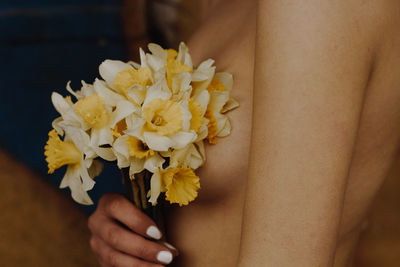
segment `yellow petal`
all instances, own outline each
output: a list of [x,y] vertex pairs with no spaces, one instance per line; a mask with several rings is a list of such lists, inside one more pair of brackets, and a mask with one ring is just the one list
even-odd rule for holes
[[167,54],[167,58],[165,66],[166,70],[167,83],[169,88],[172,89],[172,80],[175,75],[182,72],[192,72],[192,68],[189,66],[180,62],[176,58],[178,54],[176,50],[172,49],[168,49],[166,50]]
[[198,193],[197,191],[200,189],[199,177],[194,173],[192,169],[184,167],[185,168],[175,168],[167,170],[162,173],[162,181],[165,186],[166,190],[166,199],[171,203],[177,203],[181,206],[186,205],[197,197]]
[[201,105],[192,98],[190,98],[189,101],[189,110],[192,115],[190,122],[190,129],[195,131],[196,132],[199,130],[204,120],[204,119],[202,116],[202,110]]
[[160,135],[164,136],[176,133],[182,128],[183,116],[179,104],[170,100],[168,100],[157,98],[148,103],[143,110],[143,117],[146,122],[145,127],[145,131],[149,131],[158,133]]
[[80,164],[82,158],[82,154],[73,142],[63,142],[59,137],[56,131],[54,129],[49,132],[49,138],[44,148],[45,150],[46,161],[49,169],[48,173],[53,173],[57,169],[65,165],[75,165]]
[[221,82],[219,81],[214,77],[213,78],[211,82],[207,88],[207,91],[208,89],[209,93],[212,93],[214,91],[225,91],[227,90]]
[[147,158],[154,155],[155,153],[152,149],[148,148],[148,147],[145,143],[138,139],[133,137],[129,136],[127,140],[128,145],[128,149],[130,156],[140,159]]
[[215,117],[211,108],[208,108],[205,114],[205,119],[206,117],[209,121],[208,125],[208,134],[207,139],[210,144],[217,144],[217,140],[216,138],[218,130],[217,122]]
[[76,103],[75,110],[84,120],[87,123],[94,128],[101,128],[105,126],[109,121],[110,115],[105,106],[104,99],[96,94],[92,94],[94,95],[87,96],[81,99]]
[[135,69],[131,68],[127,68],[123,70],[118,73],[117,74],[114,81],[114,87],[121,93],[127,97],[128,95],[128,89],[134,85],[139,85],[143,87],[150,84],[151,80],[151,71],[150,69],[146,67],[141,67],[143,68]]

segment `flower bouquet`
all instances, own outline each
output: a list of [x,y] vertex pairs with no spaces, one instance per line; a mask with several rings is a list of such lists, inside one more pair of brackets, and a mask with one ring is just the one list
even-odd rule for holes
[[66,171],[59,188],[69,187],[73,200],[86,205],[94,204],[86,191],[92,189],[95,183],[94,179],[102,170],[102,160],[115,161],[122,174],[123,182],[126,187],[127,196],[137,207],[145,212],[157,222],[159,221],[159,203],[161,197],[170,203],[186,205],[197,197],[201,179],[194,172],[206,161],[204,140],[212,144],[218,143],[216,138],[230,135],[231,125],[224,113],[239,106],[230,96],[233,82],[232,75],[228,73],[215,73],[214,61],[209,59],[201,63],[197,68],[193,67],[187,46],[181,42],[178,52],[172,49],[166,50],[155,44],[148,44],[149,54],[140,49],[140,63],[106,60],[98,67],[102,80],[96,79],[93,84],[88,84],[83,81],[80,91],[73,91],[68,81],[66,88],[71,95],[64,97],[54,91],[51,97],[54,107],[62,115],[54,120],[45,149],[46,159],[50,173],[67,164]]

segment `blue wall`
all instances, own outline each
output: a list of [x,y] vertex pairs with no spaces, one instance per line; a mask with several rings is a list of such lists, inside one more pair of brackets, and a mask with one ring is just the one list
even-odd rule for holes
[[[72,80],[72,88],[79,89],[81,80],[91,83],[98,75],[98,66],[105,58],[126,60],[125,48],[120,17],[120,1],[53,1],[47,0],[31,1],[0,0],[0,146],[15,156],[34,170],[42,174],[44,179],[57,187],[66,169],[62,169],[51,175],[47,175],[47,167],[44,159],[43,148],[47,140],[47,134],[51,127],[51,121],[58,116],[51,103],[50,96],[52,91],[57,91],[66,96],[65,86],[68,80]],[[104,192],[123,192],[119,171],[115,166],[107,165],[102,175],[95,179],[97,184],[90,194],[95,202]],[[83,208],[89,213],[94,210],[94,206]],[[63,192],[69,195],[69,188]]]

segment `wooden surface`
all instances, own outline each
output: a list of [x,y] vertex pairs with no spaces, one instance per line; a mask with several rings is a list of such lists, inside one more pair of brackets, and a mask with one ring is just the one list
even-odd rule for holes
[[89,246],[89,232],[87,228],[87,216],[69,199],[57,189],[48,184],[43,178],[33,172],[22,164],[0,151],[0,261],[0,266],[34,266],[47,267],[98,266]]

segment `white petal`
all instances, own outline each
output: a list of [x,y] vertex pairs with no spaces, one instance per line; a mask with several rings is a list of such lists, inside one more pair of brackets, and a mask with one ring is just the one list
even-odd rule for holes
[[63,96],[56,92],[53,92],[51,96],[51,99],[54,106],[57,111],[62,115],[63,115],[71,110],[71,107],[69,103],[65,100]]
[[95,147],[93,148],[97,155],[103,159],[109,161],[115,161],[117,158],[112,149],[113,148],[107,147],[108,148],[99,147]]
[[118,73],[123,70],[127,68],[132,68],[132,66],[121,61],[115,60],[111,60],[107,59],[100,64],[99,68],[99,72],[101,76],[107,83],[110,87],[114,87],[114,81],[117,74]]
[[66,127],[64,128],[65,132],[74,143],[80,151],[85,152],[90,144],[90,138],[88,134],[86,132],[79,128],[73,127]]
[[144,168],[153,173],[157,171],[157,169],[161,168],[163,164],[165,161],[166,160],[161,157],[157,152],[156,154],[150,157],[145,161]]
[[192,80],[196,82],[211,80],[214,75],[215,71],[215,67],[213,66],[214,60],[210,59],[206,59],[208,60],[202,62],[198,67],[198,68],[193,71],[192,76]]
[[157,151],[167,151],[169,147],[173,146],[176,143],[169,138],[165,136],[158,135],[157,133],[149,132],[144,132],[144,135],[143,133],[145,143],[147,144],[150,149]]
[[60,136],[63,136],[64,135],[64,131],[62,127],[58,124],[63,121],[62,117],[59,117],[54,120],[53,119],[52,126],[57,132]]
[[233,86],[233,78],[232,74],[225,72],[220,72],[215,74],[215,78],[222,83],[225,88],[229,91],[231,91]]
[[188,100],[189,94],[187,98],[180,101],[179,104],[182,115],[182,130],[185,131],[189,131],[190,127],[190,121],[192,117],[192,115],[189,109],[188,102]]
[[93,85],[94,87],[95,92],[104,99],[106,105],[112,106],[116,106],[118,102],[124,100],[124,97],[108,88],[105,82],[101,80],[97,79],[96,79]]
[[198,90],[194,96],[193,94],[193,99],[200,104],[200,105],[202,109],[202,115],[203,117],[205,113],[210,100],[210,95],[208,91],[206,90]]
[[158,98],[166,100],[166,99],[170,99],[171,95],[172,95],[169,89],[164,87],[163,84],[164,82],[165,84],[165,80],[160,80],[155,84],[149,87],[148,86],[146,97],[145,99],[142,107],[144,108],[148,103],[155,99],[159,99]]
[[82,98],[83,96],[80,91],[74,92],[76,91],[73,91],[70,85],[71,81],[68,81],[66,87],[67,91],[78,99]]
[[239,104],[235,99],[231,98],[226,102],[226,103],[221,110],[221,113],[224,113],[238,107],[239,105]]
[[144,167],[145,159],[140,159],[132,157],[130,160],[131,161],[130,166],[129,173],[130,171],[130,173],[131,178],[134,174],[142,172],[144,169]]
[[144,141],[143,132],[143,127],[145,123],[145,120],[142,118],[134,114],[132,114],[126,118],[127,128],[127,130],[123,132],[130,136],[132,136],[142,141]]
[[110,128],[106,127],[98,129],[97,128],[93,128],[91,132],[91,145],[95,147],[101,146],[104,145],[110,145],[112,144],[114,140]]
[[160,194],[161,190],[161,177],[159,171],[157,170],[152,176],[150,182],[150,197],[149,202],[151,202],[154,207],[157,203],[157,200]]
[[137,105],[141,105],[143,102],[145,98],[147,90],[143,87],[139,85],[135,84],[129,88],[127,92],[127,96],[133,100]]
[[171,146],[176,149],[180,149],[184,147],[190,143],[196,140],[197,136],[197,134],[193,131],[189,131],[191,132],[179,132],[170,136],[170,139],[175,143]]
[[183,63],[191,68],[193,68],[192,60],[190,55],[189,52],[189,48],[184,44],[186,43],[181,42],[179,46],[177,58],[178,61]]
[[[225,119],[223,119],[221,118],[220,122],[217,118],[217,125],[220,124],[217,135],[219,137],[224,137],[230,134],[231,130],[231,124],[229,120],[225,117]],[[222,116],[224,116],[223,114]]]
[[90,190],[94,187],[95,181],[89,176],[88,169],[84,166],[82,164],[80,171],[80,177],[81,175],[83,189],[86,191]]
[[208,125],[209,121],[208,119],[204,119],[203,123],[198,132],[198,136],[196,140],[196,142],[200,141],[204,139],[208,136]]
[[124,135],[116,139],[112,147],[113,151],[117,158],[117,164],[120,169],[123,168],[130,166],[130,164],[129,157],[130,157],[128,148],[127,144],[127,140],[128,136]]
[[88,84],[84,81],[82,79],[81,83],[82,85],[81,89],[81,93],[83,97],[93,95],[95,92],[93,85],[89,84]]
[[136,107],[130,102],[126,100],[122,100],[117,103],[116,108],[114,112],[112,112],[110,126],[112,128],[114,128],[116,123],[117,123],[131,114],[138,110],[138,108]]
[[216,112],[220,112],[229,99],[229,92],[227,91],[213,91],[211,95],[209,106],[211,108]]

